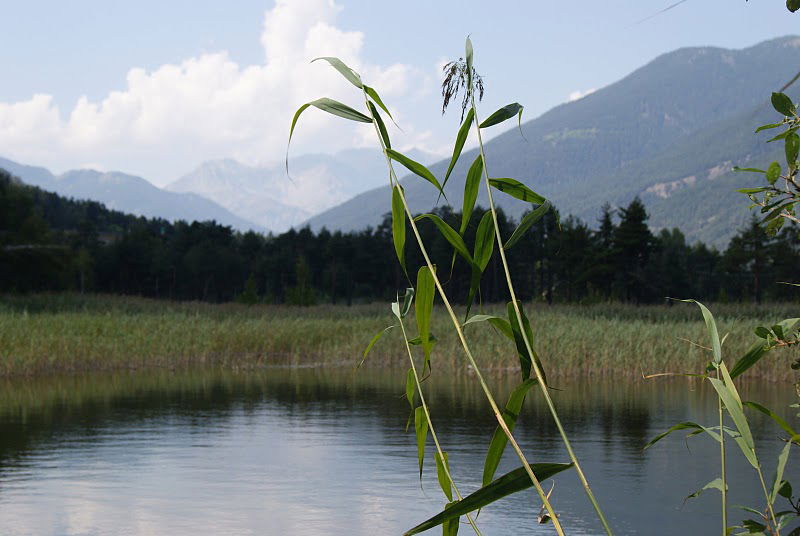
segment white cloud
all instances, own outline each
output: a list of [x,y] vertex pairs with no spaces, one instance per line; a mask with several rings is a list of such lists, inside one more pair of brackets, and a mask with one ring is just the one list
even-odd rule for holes
[[589,95],[595,92],[598,88],[591,88],[586,90],[576,90],[569,93],[568,98],[568,102],[576,101]]
[[[124,89],[112,92],[96,102],[82,96],[71,111],[64,114],[53,104],[51,96],[38,94],[26,101],[0,104],[0,144],[2,155],[26,163],[44,165],[60,170],[91,162],[97,168],[120,169],[141,174],[159,184],[164,184],[206,159],[232,157],[251,164],[279,161],[283,157],[292,113],[304,102],[324,95],[356,105],[360,103],[359,93],[326,64],[308,62],[317,56],[339,56],[387,97],[403,97],[421,84],[425,76],[416,68],[403,64],[373,65],[363,60],[364,33],[336,28],[335,23],[341,8],[331,0],[277,0],[275,6],[265,14],[261,42],[264,49],[264,64],[244,66],[234,62],[225,51],[204,54],[149,71],[139,68],[129,69]],[[366,133],[357,126],[310,108],[300,119],[293,143],[292,152],[331,151],[362,144]],[[413,134],[403,137],[413,144]]]

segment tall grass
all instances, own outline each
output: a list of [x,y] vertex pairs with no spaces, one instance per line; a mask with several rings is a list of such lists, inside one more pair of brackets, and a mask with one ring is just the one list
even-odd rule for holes
[[[250,369],[276,365],[356,366],[369,336],[385,326],[385,305],[295,307],[274,305],[245,306],[237,304],[175,303],[139,298],[66,294],[20,296],[0,298],[0,375],[7,376],[150,368],[192,368],[210,366],[232,369]],[[640,307],[618,304],[583,306],[530,304],[527,309],[549,328],[537,334],[539,352],[548,365],[548,373],[554,386],[561,379],[587,376],[640,377],[642,373],[695,370],[707,357],[704,350],[685,341],[702,342],[707,336],[703,322],[687,307],[648,306]],[[731,356],[742,355],[756,338],[751,331],[751,325],[772,325],[779,319],[791,315],[791,305],[746,305],[714,304],[720,334],[730,333],[724,345]],[[512,375],[519,370],[511,364],[516,352],[513,344],[497,336],[489,326],[471,325],[465,328],[482,368],[493,375]],[[436,335],[437,368],[461,368],[460,341],[448,329],[450,321],[441,307],[434,307],[430,331]],[[792,374],[788,365],[800,356],[797,346],[770,353],[748,374],[772,381],[788,380]],[[386,342],[374,348],[364,367],[405,367],[408,359],[398,330],[385,334]],[[504,306],[486,306],[484,312],[501,314]]]

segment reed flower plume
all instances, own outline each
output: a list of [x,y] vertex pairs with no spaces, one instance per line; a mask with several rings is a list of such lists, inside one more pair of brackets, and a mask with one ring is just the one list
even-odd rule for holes
[[482,100],[484,93],[484,86],[482,78],[478,72],[472,66],[472,76],[468,77],[467,67],[467,63],[462,57],[457,60],[448,62],[443,68],[445,75],[442,85],[442,95],[443,101],[442,114],[444,114],[451,101],[458,96],[459,92],[464,91],[461,106],[462,110],[461,117],[462,122],[470,100],[470,92],[468,89],[470,78],[472,82],[472,91],[476,91],[479,100]]

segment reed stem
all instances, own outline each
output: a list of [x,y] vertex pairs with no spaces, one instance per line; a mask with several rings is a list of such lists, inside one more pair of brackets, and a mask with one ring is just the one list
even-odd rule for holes
[[580,479],[584,489],[597,514],[602,525],[608,536],[612,535],[611,529],[594,495],[576,456],[558,415],[550,395],[541,370],[535,358],[531,343],[528,339],[522,320],[522,316],[511,277],[510,271],[506,257],[497,217],[497,213],[489,181],[489,176],[480,127],[480,123],[472,89],[468,86],[474,117],[474,122],[477,135],[489,205],[492,215],[496,238],[505,276],[511,299],[515,311],[520,332],[537,378],[539,385],[551,414],[561,436],[566,449]]
[[390,175],[390,187],[398,186],[399,194],[416,240],[426,264],[431,272],[435,285],[449,315],[469,363],[471,365],[499,425],[508,439],[524,467],[550,516],[556,531],[559,535],[563,536],[564,532],[550,502],[539,481],[513,435],[507,426],[500,410],[471,352],[458,319],[443,288],[420,235],[412,212],[408,204],[395,172],[376,122],[369,105],[369,100],[365,90],[363,90],[366,106],[370,113],[375,131],[388,166]]
[[[718,396],[719,425],[720,427],[720,444],[721,466],[721,476],[722,484],[721,495],[722,517],[722,536],[728,536],[727,511],[727,490],[726,467],[725,440],[725,435],[723,427],[724,423],[723,405],[721,397]],[[720,369],[717,369],[717,379],[721,379]]]
[[[455,493],[459,500],[463,498],[451,474],[448,466],[444,461],[444,453],[441,447],[430,416],[428,406],[425,400],[421,384],[411,349],[409,344],[407,335],[402,318],[398,318],[404,340],[405,345],[415,380],[416,387],[420,397],[421,404],[423,408],[431,435],[441,460],[444,471],[453,487]],[[482,536],[482,534],[469,513],[466,516],[469,523],[478,536]]]

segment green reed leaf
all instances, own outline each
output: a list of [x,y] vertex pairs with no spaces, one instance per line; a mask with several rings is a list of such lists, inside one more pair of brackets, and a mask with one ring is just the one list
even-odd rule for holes
[[518,116],[519,127],[521,132],[521,117],[524,107],[518,103],[511,103],[499,109],[491,115],[480,124],[480,128],[486,128],[498,124],[516,116]]
[[793,437],[797,435],[790,425],[782,418],[771,410],[760,404],[750,401],[744,401],[743,406],[756,410],[772,418],[774,422],[791,437]]
[[529,228],[543,217],[551,207],[550,201],[545,201],[545,202],[532,211],[525,214],[520,223],[503,247],[506,250],[510,249],[514,245],[522,238]]
[[[496,471],[499,464],[505,448],[508,442],[508,438],[503,429],[498,425],[495,430],[485,459],[482,482],[484,486],[490,483],[494,477]],[[517,419],[521,411],[526,396],[531,387],[537,383],[537,379],[528,379],[516,387],[512,392],[504,409],[502,416],[509,431],[513,433]]]
[[[411,536],[440,525],[446,521],[482,508],[504,497],[527,489],[533,485],[530,477],[523,466],[500,477],[488,485],[483,487],[459,501],[453,503],[441,512],[406,532],[403,536]],[[546,480],[559,473],[572,467],[573,463],[542,463],[530,465],[538,481]]]
[[[771,348],[760,339],[752,345],[745,354],[738,360],[730,371],[730,377],[735,378],[747,370],[759,361]],[[782,320],[777,324],[781,326],[785,336],[789,336],[795,332],[800,321],[800,318],[791,318]]]
[[778,461],[775,474],[773,480],[773,485],[769,497],[770,503],[774,504],[780,489],[783,484],[783,476],[788,459],[789,451],[792,445],[792,441],[788,441],[784,447],[778,457]]
[[409,312],[414,299],[415,293],[415,289],[409,286],[406,290],[403,296],[403,304],[401,310],[401,317],[405,317]]
[[766,171],[758,168],[743,168],[736,166],[734,166],[732,170],[732,171],[737,172],[748,172],[759,173],[763,174],[767,172]]
[[424,179],[436,187],[436,188],[445,199],[447,198],[443,191],[441,186],[433,174],[423,165],[392,149],[387,149],[386,154],[392,159],[400,163],[410,171]]
[[383,142],[384,146],[389,149],[391,148],[391,144],[387,129],[378,111],[373,103],[368,101],[367,103],[378,127],[379,132]]
[[392,189],[392,236],[396,255],[404,273],[408,274],[405,261],[406,223],[406,215],[403,202],[401,188],[400,184],[395,184]]
[[470,266],[474,265],[474,261],[461,236],[451,227],[438,216],[434,214],[423,214],[414,218],[416,222],[424,219],[428,219],[432,221],[445,239],[451,244],[457,253],[461,255],[466,260]]
[[708,483],[700,489],[696,491],[684,498],[684,502],[689,499],[698,497],[701,493],[707,490],[712,489],[716,489],[722,492],[724,488],[724,485],[721,478],[716,478]]
[[513,331],[509,322],[506,318],[499,317],[491,315],[478,314],[471,317],[461,326],[463,327],[474,323],[483,322],[487,322],[497,329],[510,340],[514,343],[514,336]]
[[[474,52],[473,47],[471,40],[468,35],[465,42],[465,58],[467,69],[468,74],[471,80],[471,75],[473,64],[473,56]],[[471,85],[467,87],[471,88]]]
[[463,122],[458,131],[451,159],[443,183],[443,189],[446,184],[452,171],[460,156],[474,118],[474,109],[470,108]]
[[[435,457],[437,468],[437,478],[441,488],[448,500],[452,502],[453,500],[452,482],[448,476],[449,466],[448,454],[443,451],[444,459],[440,456],[437,450]],[[446,466],[447,471],[444,470]]]
[[390,118],[394,122],[393,117],[388,109],[376,91],[371,87],[365,85],[363,88],[367,94]]
[[[417,336],[407,341],[409,345],[416,346],[422,346],[422,340],[420,336]],[[433,346],[438,340],[434,334],[430,333],[428,340]]]
[[792,116],[796,114],[796,108],[789,97],[786,94],[778,92],[773,92],[771,96],[771,102],[775,110],[785,116]]
[[411,407],[412,411],[415,410],[415,406],[414,399],[415,401],[416,383],[416,377],[413,368],[409,368],[407,372],[405,390],[405,394],[408,402]]
[[464,189],[464,195],[462,209],[462,219],[459,234],[463,236],[466,230],[472,215],[478,195],[483,166],[483,160],[481,155],[478,155],[470,167],[467,174]]
[[308,108],[312,106],[329,113],[343,118],[359,122],[372,123],[372,119],[348,106],[335,100],[328,98],[321,98],[300,106],[293,117],[290,129],[289,139],[287,144],[286,165],[286,169],[288,174],[288,151],[296,124],[301,114]]
[[414,417],[415,431],[418,455],[420,481],[422,477],[424,458],[425,444],[427,440],[428,428],[428,423],[424,408],[421,405],[414,410]]
[[696,430],[688,436],[694,435],[705,432],[717,442],[721,442],[721,437],[719,433],[715,432],[713,428],[708,428],[691,421],[684,421],[671,427],[666,431],[656,436],[646,444],[642,449],[645,450],[669,435],[676,431],[691,429],[689,430]]
[[759,187],[757,188],[745,188],[737,189],[737,192],[745,194],[751,194],[760,193],[769,189],[765,187]]
[[[528,354],[526,345],[519,327],[520,322],[518,321],[515,308],[513,302],[509,302],[507,306],[508,318],[513,334],[515,343],[520,361],[523,380],[530,378],[532,364],[531,358]],[[546,386],[548,384],[544,368],[535,350],[533,350],[534,340],[529,320],[525,314],[522,304],[518,302],[518,306],[522,317],[522,324],[528,341],[533,352],[533,358],[536,362]]]
[[[442,532],[443,536],[457,536],[459,528],[460,522],[460,518],[454,518],[446,520],[442,525]],[[452,502],[445,505],[445,509],[449,508],[456,503]]]
[[491,186],[515,198],[539,205],[546,203],[546,199],[535,192],[517,180],[509,178],[490,178],[489,181]]
[[319,60],[322,60],[327,62],[341,74],[346,79],[352,83],[356,88],[362,89],[363,85],[360,76],[355,71],[350,68],[341,60],[335,57],[319,57],[312,60],[312,63]]
[[755,456],[753,438],[746,418],[741,405],[737,400],[737,396],[731,390],[724,382],[715,378],[707,378],[711,383],[725,406],[726,410],[732,419],[740,436],[741,441],[736,441],[745,456],[754,468],[758,468],[758,462]]
[[482,217],[478,226],[476,233],[473,259],[482,273],[490,261],[493,251],[495,235],[492,215],[491,211],[487,210]]
[[381,339],[384,334],[390,330],[396,327],[396,325],[392,325],[385,328],[374,336],[373,337],[363,352],[362,358],[357,367],[358,369],[362,366],[366,359],[368,355],[377,342]]
[[430,338],[430,327],[432,311],[435,294],[435,287],[433,275],[428,266],[422,266],[419,270],[417,276],[417,285],[415,305],[416,319],[419,335],[425,358],[426,367],[429,364],[432,345]]
[[721,344],[715,320],[712,314],[704,304],[692,299],[688,299],[684,300],[676,300],[679,301],[689,303],[695,303],[701,310],[711,342],[713,357],[714,364],[720,364],[722,359],[721,350]]

